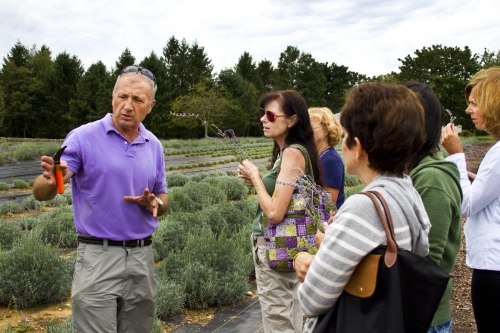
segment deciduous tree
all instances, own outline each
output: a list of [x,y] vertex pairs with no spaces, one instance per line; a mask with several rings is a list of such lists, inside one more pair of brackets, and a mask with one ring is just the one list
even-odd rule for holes
[[208,125],[220,123],[218,120],[230,110],[236,107],[225,98],[223,93],[213,85],[211,81],[205,81],[197,84],[191,89],[188,95],[179,96],[172,105],[172,111],[176,116],[172,117],[172,122],[180,127],[193,128],[203,126],[205,137],[208,137]]
[[497,50],[497,52],[491,51],[485,48],[483,53],[481,57],[480,63],[483,69],[489,68],[495,66],[500,66],[500,50]]
[[[398,59],[402,64],[399,66],[400,72],[398,76],[401,83],[412,80],[428,84],[433,88],[441,102],[443,108],[451,110],[456,118],[455,122],[462,125],[463,129],[473,130],[474,126],[469,116],[465,114],[466,104],[463,91],[470,78],[481,68],[478,55],[472,53],[470,49],[466,46],[462,49],[458,47],[444,47],[440,44],[414,51],[415,56],[408,55],[403,59]],[[444,114],[444,121],[449,121],[449,114]]]

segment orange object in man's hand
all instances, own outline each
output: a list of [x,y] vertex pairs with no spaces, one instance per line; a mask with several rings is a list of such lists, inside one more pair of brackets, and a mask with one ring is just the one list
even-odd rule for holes
[[64,193],[64,182],[62,172],[60,165],[60,159],[63,153],[67,146],[64,146],[56,152],[53,157],[54,163],[56,181],[57,193],[62,194]]

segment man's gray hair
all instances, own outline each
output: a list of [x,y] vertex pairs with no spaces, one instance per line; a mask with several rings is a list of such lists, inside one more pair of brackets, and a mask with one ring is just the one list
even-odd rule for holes
[[[156,82],[155,82],[150,79],[146,77],[147,80],[151,86],[151,90],[150,97],[151,95],[150,101],[150,105],[155,99],[155,95],[157,90],[157,86]],[[115,93],[117,85],[119,80],[123,75],[132,74],[141,74],[139,73],[123,73],[118,76],[113,89],[113,94]]]

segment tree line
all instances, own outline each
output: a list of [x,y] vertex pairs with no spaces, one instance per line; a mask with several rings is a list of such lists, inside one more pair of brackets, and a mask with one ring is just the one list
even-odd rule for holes
[[[483,55],[474,53],[466,46],[464,48],[435,45],[417,50],[413,54],[400,59],[399,71],[371,77],[350,70],[345,66],[334,63],[316,61],[312,55],[301,51],[296,46],[289,46],[281,53],[276,67],[267,59],[256,62],[248,52],[244,52],[233,67],[214,73],[212,62],[204,48],[196,42],[188,43],[185,39],[179,40],[172,36],[167,42],[160,56],[152,52],[139,63],[127,47],[110,70],[100,60],[92,64],[85,70],[77,56],[62,52],[54,57],[49,47],[45,45],[29,48],[18,41],[4,58],[0,74],[0,136],[34,138],[64,138],[69,131],[85,123],[99,119],[111,111],[111,94],[116,78],[124,67],[135,64],[149,69],[155,74],[158,88],[156,96],[157,104],[146,118],[143,124],[161,139],[196,138],[209,135],[209,125],[213,124],[222,129],[233,129],[238,136],[262,136],[262,129],[257,111],[259,98],[267,92],[285,89],[294,89],[303,95],[309,106],[327,106],[336,114],[343,104],[345,92],[357,84],[369,81],[400,83],[413,80],[429,84],[440,98],[443,108],[451,111],[457,123],[470,130],[474,129],[471,119],[463,111],[466,107],[463,90],[472,75],[481,69],[500,64],[500,51],[495,52],[484,49]],[[443,111],[445,123],[451,116]]]

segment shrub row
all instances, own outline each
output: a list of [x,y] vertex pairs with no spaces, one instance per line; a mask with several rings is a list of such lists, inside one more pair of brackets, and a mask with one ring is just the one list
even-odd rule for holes
[[32,194],[24,199],[21,204],[14,200],[8,201],[4,203],[0,204],[0,215],[5,215],[9,213],[14,214],[18,214],[28,210],[39,210],[44,207],[61,207],[73,204],[72,203],[71,192],[70,190],[61,195],[57,195],[54,199],[47,201],[42,202],[36,200]]
[[74,259],[61,257],[50,245],[42,244],[37,237],[30,233],[28,233],[17,242],[19,243],[10,250],[0,252],[0,304],[23,309],[31,306],[48,303],[57,303],[63,301],[67,296],[69,291],[72,275],[73,263]]
[[0,165],[8,163],[14,163],[20,160],[33,160],[38,158],[44,155],[51,156],[60,148],[61,144],[60,142],[47,141],[42,143],[37,141],[29,141],[15,142],[15,143],[11,140],[0,140]]
[[160,220],[158,228],[153,235],[153,247],[156,262],[160,261],[167,257],[168,253],[177,249],[182,251],[185,248],[188,234],[196,234],[203,230],[209,229],[216,234],[220,234],[224,232],[230,236],[234,236],[238,234],[242,228],[252,223],[257,206],[257,202],[256,198],[251,198],[253,199],[237,201],[233,203],[227,202],[220,203],[195,212],[178,212],[162,216]]
[[159,293],[157,304],[157,316],[161,319],[165,319],[180,309],[181,304],[194,309],[205,309],[212,306],[219,306],[235,304],[243,300],[249,287],[248,278],[253,268],[251,252],[248,248],[251,227],[247,226],[241,230],[237,236],[230,238],[224,233],[216,234],[207,228],[199,233],[188,234],[185,249],[171,252],[159,267],[159,275],[160,287],[165,293]]
[[232,158],[221,159],[223,160],[205,161],[196,163],[192,163],[175,165],[169,164],[171,165],[167,165],[166,170],[169,171],[183,169],[192,169],[196,168],[213,166],[217,165],[231,163],[236,162],[239,160],[235,157],[230,157]]
[[[227,150],[227,146],[219,141],[218,139],[203,139],[201,140],[174,140],[162,141],[166,155],[173,155],[197,153],[202,153],[213,152],[221,150]],[[238,147],[245,149],[256,147],[270,147],[274,143],[266,138],[251,138],[249,139],[241,138],[237,140]]]
[[248,193],[248,189],[244,182],[240,179],[235,177],[223,176],[225,177],[213,177],[207,178],[199,182],[190,181],[181,187],[174,187],[169,189],[169,198],[170,206],[169,210],[171,213],[178,212],[194,212],[221,202],[229,200],[240,200],[246,197]]
[[13,222],[0,219],[0,248],[7,249],[11,249],[16,242],[21,238],[23,231],[31,231],[32,235],[38,239],[41,243],[61,248],[76,247],[77,243],[76,232],[74,225],[74,220],[72,207],[66,206],[67,207],[58,208],[51,211],[42,213],[38,216],[26,216],[22,217],[18,220]]

